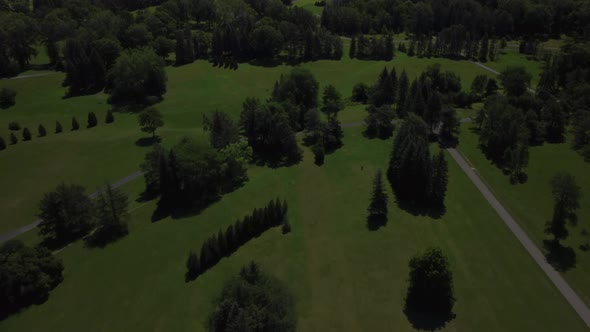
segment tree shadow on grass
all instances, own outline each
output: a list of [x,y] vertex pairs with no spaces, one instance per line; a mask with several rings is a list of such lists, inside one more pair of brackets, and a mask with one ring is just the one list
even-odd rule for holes
[[424,206],[424,205],[397,199],[397,204],[399,208],[409,213],[414,216],[426,216],[430,217],[434,219],[440,219],[446,212],[446,205]]
[[563,272],[567,271],[575,267],[577,262],[576,254],[573,248],[564,246],[558,241],[554,240],[543,240],[543,246],[545,250],[545,255],[547,262],[551,264],[557,271]]
[[170,216],[173,219],[181,219],[201,214],[206,208],[217,202],[222,198],[220,196],[208,201],[203,203],[193,203],[192,205],[180,207],[172,206],[169,204],[164,203],[160,200],[157,205],[156,209],[153,213],[151,217],[151,222],[157,222]]
[[136,140],[135,145],[139,147],[147,147],[151,146],[155,144],[159,144],[162,140],[161,137],[157,136],[153,137],[143,137]]
[[409,321],[412,325],[414,329],[426,331],[433,331],[444,328],[446,324],[455,318],[457,315],[451,312],[449,313],[436,314],[430,313],[423,313],[410,309],[406,306],[404,313]]
[[371,231],[375,231],[382,227],[385,227],[387,223],[387,219],[386,217],[378,216],[369,216],[367,219],[367,229]]

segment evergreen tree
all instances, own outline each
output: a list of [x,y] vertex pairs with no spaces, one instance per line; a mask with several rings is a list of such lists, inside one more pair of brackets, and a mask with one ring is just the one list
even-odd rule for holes
[[330,116],[335,115],[344,108],[344,104],[342,98],[340,94],[333,85],[329,84],[324,88],[322,100],[322,106],[321,111]]
[[336,116],[329,116],[327,123],[324,127],[323,134],[324,147],[327,152],[332,152],[341,147],[342,145],[343,132],[339,121]]
[[0,151],[3,150],[7,149],[6,148],[6,143],[3,137],[0,137]]
[[113,114],[112,110],[108,110],[105,119],[105,123],[110,124],[108,123],[113,123],[115,119]]
[[187,63],[193,63],[195,59],[195,50],[194,46],[192,33],[190,27],[186,27],[183,32],[184,46],[184,55],[183,60]]
[[545,110],[546,118],[546,138],[548,142],[553,143],[562,143],[565,139],[565,130],[566,120],[562,110],[560,104],[554,100],[549,100]]
[[96,126],[98,123],[97,117],[96,116],[94,112],[90,112],[88,113],[87,124],[87,128],[91,128]]
[[443,142],[452,146],[458,145],[458,139],[460,131],[460,122],[456,114],[456,110],[453,108],[446,108],[442,113],[441,120],[440,137]]
[[219,249],[220,255],[221,256],[228,256],[230,253],[226,239],[226,238],[222,231],[220,230],[219,230],[217,238],[217,245]]
[[199,260],[198,256],[191,250],[189,253],[186,265],[187,268],[186,277],[185,276],[186,281],[190,281],[196,279],[199,274],[200,271]]
[[17,144],[18,140],[15,134],[13,133],[15,132],[11,132],[10,135],[10,140],[12,145],[13,145]]
[[494,78],[490,78],[487,83],[486,88],[486,96],[490,96],[495,94],[498,90],[499,89],[496,81]]
[[351,42],[349,52],[349,58],[351,59],[355,58],[356,54],[356,38],[354,35],[351,40]]
[[554,205],[553,218],[546,224],[546,233],[553,235],[556,242],[567,237],[568,235],[568,231],[566,227],[566,223],[568,220],[575,225],[577,221],[576,211],[580,206],[581,188],[576,182],[575,177],[568,173],[558,173],[551,179],[552,192],[554,200]]
[[323,140],[319,140],[312,148],[312,150],[314,154],[314,163],[319,166],[323,165],[325,156],[325,151],[324,147]]
[[46,136],[47,133],[45,127],[43,125],[39,125],[38,129],[38,133],[39,137],[43,137]]
[[385,38],[385,47],[384,51],[385,53],[383,59],[387,61],[390,61],[394,56],[394,49],[393,36],[389,32]]
[[388,72],[385,66],[380,74],[378,80],[375,85],[372,92],[371,99],[371,103],[377,107],[378,107],[384,104],[392,104],[394,100],[393,99],[393,95],[394,87],[393,82],[391,76]]
[[403,106],[405,105],[409,90],[410,86],[409,78],[404,68],[401,74],[398,81],[398,87],[397,100],[398,108],[397,106],[399,116],[404,117],[407,115],[408,110],[403,110]]
[[32,136],[28,128],[25,127],[23,130],[22,137],[23,135],[23,141],[27,141],[31,140]]
[[444,199],[446,195],[447,188],[448,182],[448,165],[443,152],[442,149],[432,160],[431,173],[430,198],[430,204],[436,207],[440,207],[444,206]]
[[442,104],[438,92],[432,93],[427,102],[426,109],[424,115],[424,119],[429,126],[430,129],[433,134],[438,127],[441,119]]
[[187,60],[185,58],[187,51],[186,41],[185,40],[183,31],[180,30],[176,32],[176,45],[175,49],[176,61],[176,65],[182,65],[187,63]]
[[61,133],[63,130],[63,128],[60,122],[58,121],[56,121],[55,131],[56,135],[57,133]]
[[375,229],[386,224],[387,222],[387,212],[388,214],[387,202],[388,198],[383,185],[382,173],[381,170],[378,170],[375,176],[373,183],[373,190],[370,204],[368,210],[368,216],[367,221],[369,229]]
[[73,116],[72,121],[72,131],[78,130],[79,128],[79,124],[75,116],[74,118]]
[[482,38],[481,43],[479,57],[478,57],[480,62],[487,62],[487,57],[489,52],[489,48],[488,46],[489,42],[487,34]]

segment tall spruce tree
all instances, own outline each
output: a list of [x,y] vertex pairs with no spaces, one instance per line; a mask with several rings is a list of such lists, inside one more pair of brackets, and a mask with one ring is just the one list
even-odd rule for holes
[[405,105],[410,85],[409,79],[404,68],[401,74],[398,81],[397,106],[398,114],[401,117],[405,117],[409,111],[402,108],[405,106]]
[[47,132],[44,126],[43,125],[39,125],[38,130],[38,136],[41,137],[45,137],[47,133]]
[[3,137],[0,137],[0,151],[3,150],[7,149],[6,148],[6,143]]
[[373,183],[373,190],[370,204],[368,210],[367,224],[370,229],[375,229],[386,224],[387,222],[387,215],[388,211],[387,204],[388,199],[383,183],[383,179],[381,170],[378,170],[375,176]]
[[352,59],[356,57],[356,38],[354,35],[351,40],[351,42],[349,52],[349,58]]
[[446,195],[447,188],[448,182],[448,165],[444,155],[444,153],[441,149],[437,155],[432,158],[431,171],[430,177],[431,179],[430,184],[430,188],[429,197],[431,206],[436,207],[440,207],[444,206],[444,199]]
[[187,269],[187,271],[185,277],[186,281],[190,281],[196,279],[199,274],[200,270],[199,257],[191,250],[189,253],[186,265]]

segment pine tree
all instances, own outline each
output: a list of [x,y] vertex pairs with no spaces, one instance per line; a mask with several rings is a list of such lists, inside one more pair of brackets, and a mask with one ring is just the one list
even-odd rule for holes
[[354,35],[351,40],[351,42],[349,52],[349,58],[351,59],[355,58],[356,54],[356,38]]
[[390,92],[391,95],[390,99],[392,104],[396,102],[397,98],[398,88],[398,82],[397,73],[394,66],[392,68],[389,74],[390,77],[392,90]]
[[398,114],[401,118],[407,115],[408,110],[404,110],[402,109],[406,102],[407,97],[410,83],[409,84],[409,79],[404,68],[401,74],[398,81],[398,92],[397,94]]
[[57,133],[61,133],[63,130],[61,123],[58,121],[56,121],[55,131],[56,135]]
[[227,242],[226,238],[221,230],[219,230],[217,238],[217,245],[219,249],[220,253],[220,256],[228,256],[230,253]]
[[0,151],[3,150],[7,149],[6,148],[6,143],[3,137],[0,137]]
[[368,218],[367,220],[369,228],[374,229],[384,225],[387,223],[387,212],[388,214],[387,202],[388,198],[383,185],[382,173],[381,170],[378,170],[374,179],[373,187],[373,191],[370,204],[368,210]]
[[384,60],[389,61],[394,58],[394,48],[393,37],[389,32],[385,38]]
[[226,230],[225,233],[225,241],[227,246],[228,254],[230,254],[234,252],[237,248],[236,237],[234,230],[234,226],[233,225],[229,225]]
[[[185,57],[187,53],[186,49],[187,47],[185,41],[184,34],[182,30],[180,30],[176,32],[176,45],[175,49],[176,61],[176,65],[182,65],[186,63],[188,62],[185,58]],[[215,33],[214,36],[215,38]]]
[[482,62],[487,62],[487,58],[489,51],[488,43],[489,44],[487,33],[482,39],[481,42],[479,57],[479,61]]
[[39,125],[38,129],[38,133],[39,137],[43,137],[46,136],[47,133],[45,127],[43,125]]
[[431,132],[434,133],[438,126],[441,118],[442,104],[438,92],[434,92],[427,101],[427,105],[424,117],[425,122],[429,125]]
[[76,118],[74,116],[72,119],[72,131],[78,130],[79,128],[79,124]]
[[325,151],[322,138],[312,147],[312,150],[314,154],[314,163],[319,166],[323,165],[325,156]]
[[31,140],[32,136],[28,128],[25,127],[23,130],[22,137],[23,135],[23,141],[27,141]]
[[184,51],[185,53],[183,58],[184,58],[185,63],[193,63],[195,59],[195,52],[193,38],[192,33],[189,27],[186,27],[183,33],[184,43]]
[[444,206],[444,199],[446,195],[447,188],[448,182],[448,165],[443,152],[442,149],[436,156],[432,158],[430,196],[430,200],[431,206],[439,207]]
[[105,118],[105,123],[113,123],[115,119],[113,114],[112,110],[108,110]]
[[88,113],[87,124],[87,128],[91,128],[96,126],[98,123],[97,117],[96,116],[94,112],[90,112]]
[[392,79],[385,66],[380,74],[378,80],[375,85],[371,97],[371,103],[377,107],[378,107],[384,104],[393,104],[393,97],[394,87]]
[[496,53],[497,43],[496,39],[492,39],[489,43],[489,48],[488,59],[491,61],[495,61],[496,57]]
[[13,145],[17,144],[18,140],[15,134],[13,133],[15,132],[11,132],[10,137],[11,144]]
[[199,259],[195,253],[191,250],[189,253],[186,265],[187,268],[186,279],[188,281],[196,279],[200,272]]

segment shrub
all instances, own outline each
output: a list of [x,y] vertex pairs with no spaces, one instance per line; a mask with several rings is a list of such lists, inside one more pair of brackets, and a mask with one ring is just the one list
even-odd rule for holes
[[58,134],[56,133],[61,133],[63,130],[61,123],[58,121],[56,121],[55,133]]
[[4,88],[0,89],[0,108],[7,108],[11,106],[15,105],[15,98],[17,93],[13,90],[8,88]]
[[105,123],[109,124],[107,123],[113,123],[115,119],[113,114],[112,110],[108,110],[106,115],[105,122]]
[[17,144],[18,140],[15,134],[12,132],[10,135],[10,140],[12,145],[13,145]]
[[6,143],[3,137],[0,137],[0,151],[6,149]]
[[38,133],[39,137],[43,137],[46,136],[47,133],[45,127],[43,125],[39,125],[38,129]]
[[88,113],[87,128],[91,128],[96,126],[98,123],[98,121],[96,116],[94,112],[90,112]]
[[21,129],[21,127],[19,123],[13,121],[8,124],[8,129],[12,131],[17,131]]
[[26,141],[27,141],[31,140],[32,136],[28,128],[24,128],[23,130],[22,137],[23,135],[23,140]]
[[78,130],[79,128],[79,124],[76,118],[74,116],[72,119],[72,131]]

